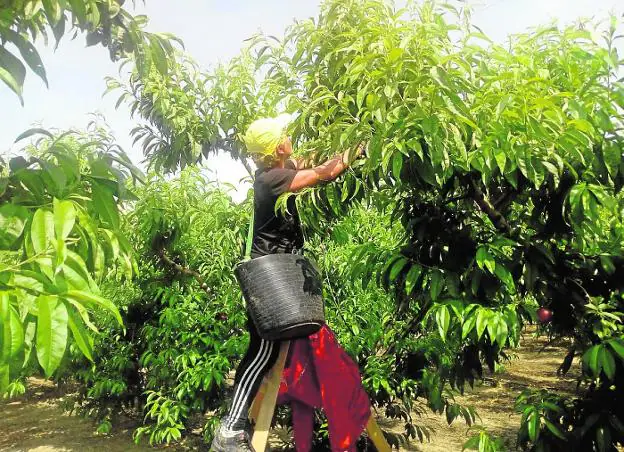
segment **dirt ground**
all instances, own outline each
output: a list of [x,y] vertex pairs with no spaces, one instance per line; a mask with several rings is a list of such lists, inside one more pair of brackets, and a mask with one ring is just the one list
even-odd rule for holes
[[[520,347],[514,351],[511,361],[504,364],[504,370],[493,376],[487,376],[482,384],[472,390],[468,389],[464,395],[456,398],[457,402],[463,405],[473,406],[480,418],[476,423],[487,427],[491,434],[503,438],[507,450],[512,451],[517,450],[515,446],[516,436],[520,423],[520,416],[514,412],[514,399],[526,388],[546,389],[563,393],[574,393],[576,386],[576,377],[579,373],[576,359],[569,373],[564,377],[557,376],[556,371],[567,352],[566,343],[550,344],[545,337],[535,338],[531,332],[527,332],[524,336]],[[462,450],[462,445],[472,434],[465,423],[458,420],[449,426],[444,416],[430,414],[416,423],[436,429],[429,443],[415,443],[401,449],[408,451],[439,452],[453,452]],[[382,428],[389,427],[389,423],[380,422]]]
[[[60,407],[63,398],[51,383],[40,380],[30,380],[27,395],[10,401],[0,402],[0,451],[59,452],[63,451],[88,452],[95,451],[118,452],[155,450],[147,445],[136,446],[132,440],[133,423],[129,421],[115,426],[111,435],[99,436],[94,433],[95,428],[92,422],[86,419],[65,414]],[[503,437],[509,450],[515,450],[515,436],[519,423],[519,417],[513,410],[515,397],[526,387],[549,389],[571,393],[575,387],[575,366],[566,378],[556,376],[556,370],[566,353],[565,344],[548,344],[545,338],[536,338],[528,331],[523,337],[522,346],[514,352],[512,361],[505,364],[503,371],[487,378],[483,384],[458,398],[459,403],[474,406],[484,424],[492,434]],[[443,416],[429,415],[420,419],[419,424],[435,429],[430,443],[417,443],[404,447],[405,451],[444,452],[461,451],[462,445],[467,439],[467,426],[462,422],[456,422],[449,426]],[[172,451],[198,449],[198,437],[181,446],[158,448]],[[397,429],[388,420],[379,419],[380,427],[388,429]]]
[[26,395],[7,402],[3,402],[0,406],[0,451],[34,451],[38,452],[59,451],[135,451],[148,449],[134,446],[132,440],[132,429],[119,427],[112,436],[94,436],[94,427],[92,422],[82,418],[64,414],[59,405],[62,401],[52,384],[41,380],[31,380]]

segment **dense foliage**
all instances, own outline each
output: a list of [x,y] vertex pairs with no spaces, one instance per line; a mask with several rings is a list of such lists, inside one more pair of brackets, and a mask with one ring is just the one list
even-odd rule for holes
[[[188,168],[176,178],[166,181],[158,177],[152,178],[136,192],[139,199],[128,212],[125,233],[136,247],[140,276],[121,285],[116,280],[104,285],[103,292],[116,301],[122,312],[126,331],[116,328],[109,329],[98,338],[95,345],[95,366],[90,368],[79,362],[64,373],[68,376],[76,375],[85,386],[78,398],[81,410],[99,418],[101,431],[108,429],[118,413],[141,407],[147,423],[137,431],[137,441],[145,434],[152,443],[179,439],[182,431],[194,425],[199,414],[210,413],[205,429],[206,436],[210,436],[225,406],[230,388],[226,381],[235,362],[240,358],[247,340],[243,333],[245,319],[241,294],[230,270],[240,257],[251,205],[235,206],[223,189],[210,184],[196,169]],[[370,393],[390,402],[389,394],[402,393],[405,400],[386,404],[389,416],[403,418],[410,426],[411,436],[427,437],[428,428],[414,424],[413,409],[422,410],[412,399],[416,394],[415,382],[404,381],[392,369],[396,357],[385,352],[394,344],[403,322],[393,321],[393,307],[388,296],[374,284],[365,289],[357,285],[345,285],[338,270],[347,267],[352,247],[372,240],[388,246],[397,240],[400,230],[392,227],[389,215],[362,208],[353,212],[335,227],[329,240],[311,238],[309,250],[324,270],[329,323],[338,334],[341,342],[362,366],[364,385]],[[288,415],[284,412],[280,422],[288,423]],[[355,227],[368,222],[365,228]]]
[[[621,27],[617,17],[601,24],[585,22],[562,29],[551,27],[512,37],[508,47],[497,46],[470,23],[470,11],[462,6],[410,3],[399,12],[382,1],[326,1],[318,19],[299,22],[282,40],[256,36],[249,50],[212,74],[200,75],[186,63],[174,69],[185,79],[185,85],[154,75],[153,81],[131,79],[129,88],[149,123],[136,134],[148,140],[147,155],[169,170],[203,159],[207,153],[186,154],[178,140],[227,142],[235,158],[241,155],[240,134],[254,115],[240,114],[243,107],[258,114],[271,112],[265,105],[300,112],[293,134],[301,154],[317,161],[364,140],[369,142],[367,161],[340,181],[297,197],[308,227],[323,231],[318,219],[341,215],[348,203],[374,196],[390,206],[405,232],[402,240],[389,249],[365,244],[354,251],[347,276],[367,281],[376,275],[398,302],[400,316],[410,319],[404,335],[415,338],[436,331],[446,350],[425,360],[427,368],[435,369],[440,390],[447,384],[460,390],[480,375],[482,360],[492,368],[504,354],[504,347],[516,344],[526,306],[545,305],[555,312],[549,333],[573,338],[574,344],[561,369],[566,372],[575,355],[583,358],[583,389],[572,410],[561,404],[563,415],[555,425],[538,405],[525,406],[520,441],[538,449],[548,448],[551,436],[574,447],[605,449],[623,438],[619,377],[622,365],[622,195],[622,127],[623,87],[618,75],[621,64],[616,45]],[[191,128],[172,119],[180,104],[203,119]],[[245,74],[224,81],[222,73]]]
[[[116,61],[123,57],[131,57],[140,73],[145,73],[152,67],[164,74],[168,71],[169,59],[175,51],[170,41],[178,39],[167,33],[147,33],[143,29],[148,20],[143,16],[133,16],[122,7],[126,0],[92,0],[88,1],[70,0],[18,0],[0,3],[0,78],[22,101],[23,86],[26,75],[26,65],[48,85],[45,67],[33,42],[42,37],[47,44],[49,32],[54,36],[56,48],[64,35],[73,31],[75,36],[80,32],[86,32],[86,42],[88,46],[100,44],[108,49],[111,60]],[[22,59],[17,57],[8,44],[17,50]]]
[[[119,307],[125,319],[125,331],[106,318],[97,319],[107,326],[93,347],[76,322],[68,322],[78,351],[95,361],[93,368],[75,359],[63,373],[83,381],[82,407],[99,415],[105,430],[116,412],[139,402],[147,423],[136,432],[158,442],[178,439],[197,413],[210,413],[205,432],[209,437],[227,398],[227,376],[244,347],[242,303],[231,271],[240,255],[250,202],[235,207],[221,188],[212,187],[191,166],[224,149],[249,168],[240,135],[254,118],[284,109],[298,113],[292,132],[299,155],[314,163],[365,140],[368,155],[336,182],[297,195],[309,252],[323,268],[329,322],[348,352],[358,360],[372,402],[390,417],[404,419],[406,437],[425,439],[429,430],[412,419],[426,407],[472,425],[476,413],[454,402],[453,395],[483,376],[484,364],[492,371],[519,341],[521,328],[539,306],[550,308],[554,317],[542,329],[551,336],[569,338],[572,344],[558,371],[566,374],[576,359],[581,363],[578,393],[573,397],[526,391],[516,401],[522,420],[517,441],[526,450],[612,450],[624,441],[624,298],[624,161],[622,157],[624,91],[617,45],[623,28],[616,17],[602,23],[583,22],[563,28],[544,28],[510,38],[508,47],[498,46],[471,24],[470,11],[463,4],[411,3],[399,12],[382,0],[326,0],[318,18],[297,23],[281,38],[256,36],[240,56],[208,73],[201,72],[187,55],[162,67],[157,61],[137,67],[127,82],[108,79],[108,89],[123,91],[120,98],[142,122],[132,131],[154,170],[183,173],[170,181],[153,175],[118,218],[118,202],[129,198],[120,163],[137,176],[122,155],[114,155],[109,143],[93,158],[76,137],[54,137],[32,150],[33,160],[12,160],[0,209],[6,232],[0,238],[6,271],[0,268],[3,374],[20,372],[24,361],[21,337],[32,338],[36,316],[37,356],[48,376],[60,364],[68,327],[54,328],[79,301]],[[490,451],[502,446],[483,429],[465,446]],[[120,263],[107,274],[97,273],[99,241],[107,258]],[[130,238],[140,271],[134,281],[120,275],[133,268],[130,248],[123,238]],[[24,290],[38,300],[35,308],[22,304]],[[67,276],[77,258],[81,279]],[[19,284],[22,272],[35,281],[30,288]],[[69,152],[52,152],[62,142]],[[88,222],[97,222],[95,240]],[[318,445],[324,442],[321,420]]]
[[21,384],[16,379],[35,357],[47,377],[51,376],[59,366],[71,341],[88,360],[93,360],[92,337],[86,329],[98,330],[89,317],[93,311],[106,309],[122,323],[117,307],[112,301],[101,296],[99,286],[104,278],[110,277],[111,269],[131,278],[136,267],[131,246],[120,232],[119,203],[134,196],[128,188],[128,178],[141,176],[123,151],[114,145],[106,132],[94,127],[92,131],[84,134],[72,133],[53,135],[42,130],[29,131],[20,138],[44,131],[47,136],[24,150],[25,156],[13,157],[4,167],[0,187],[0,285],[2,348],[0,363],[0,391],[5,392],[11,383],[11,390],[20,392]]
[[234,363],[244,351],[244,339],[241,334],[245,318],[241,303],[241,295],[230,270],[240,255],[242,223],[247,220],[246,213],[233,204],[226,193],[216,188],[195,170],[189,169],[173,180],[166,181],[159,177],[150,178],[137,192],[139,199],[126,215],[127,221],[124,231],[129,240],[137,245],[135,249],[139,264],[139,277],[122,285],[110,280],[102,290],[120,305],[126,329],[110,328],[97,340],[95,365],[91,368],[78,365],[77,376],[84,384],[84,391],[80,394],[81,410],[96,416],[105,428],[122,409],[142,408],[145,412],[146,425],[137,431],[137,440],[146,434],[150,441],[157,443],[179,439],[191,415],[221,408],[227,388],[225,381]]
[[[56,371],[65,356],[68,344],[75,345],[86,358],[93,360],[93,339],[88,329],[98,332],[90,317],[103,308],[122,321],[114,302],[100,296],[99,284],[113,273],[131,278],[136,267],[133,252],[125,237],[119,234],[121,202],[134,198],[126,179],[142,179],[142,175],[108,133],[91,123],[89,132],[80,135],[72,131],[55,135],[43,129],[32,129],[19,136],[15,142],[40,134],[48,136],[23,150],[14,158],[0,158],[0,377],[0,392],[19,393],[24,389],[19,377],[33,371],[33,355],[48,378]],[[26,72],[25,63],[48,85],[45,69],[33,42],[42,37],[47,44],[50,30],[58,44],[67,31],[87,32],[87,45],[101,44],[108,48],[113,61],[130,56],[136,72],[145,73],[153,69],[165,74],[174,51],[171,41],[177,39],[171,35],[146,33],[141,29],[147,22],[145,17],[134,17],[122,8],[124,1],[26,1],[3,2],[0,6],[0,79],[21,98]],[[23,60],[15,56],[16,49]]]

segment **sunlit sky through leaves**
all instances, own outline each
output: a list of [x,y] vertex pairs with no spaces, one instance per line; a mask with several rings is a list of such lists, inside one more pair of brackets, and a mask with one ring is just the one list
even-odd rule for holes
[[[71,41],[69,35],[64,37],[56,51],[39,43],[38,47],[45,65],[50,85],[49,90],[33,72],[28,73],[24,89],[25,107],[21,106],[17,97],[5,85],[0,85],[0,154],[11,154],[17,152],[21,146],[11,144],[19,134],[34,125],[52,129],[84,128],[91,118],[88,113],[98,112],[103,115],[119,143],[138,165],[142,159],[140,146],[132,147],[129,132],[135,124],[124,104],[115,110],[117,97],[114,93],[102,98],[105,87],[104,76],[118,76],[118,65],[110,62],[107,51],[100,47],[85,48],[84,36]],[[170,32],[182,38],[188,53],[206,70],[219,61],[224,62],[238,53],[245,40],[258,31],[280,36],[294,18],[303,19],[317,14],[320,0],[177,0],[146,0],[145,4],[138,0],[134,14],[146,14],[150,19],[149,31]],[[476,4],[473,22],[495,41],[504,42],[508,34],[524,31],[528,28],[557,20],[561,23],[568,23],[580,17],[606,18],[611,11],[621,16],[624,12],[624,2],[620,0],[484,0]],[[210,160],[207,166],[214,172],[212,177],[239,186],[239,181],[246,174],[241,164],[224,155]],[[234,196],[238,200],[245,196],[246,187],[242,185]]]

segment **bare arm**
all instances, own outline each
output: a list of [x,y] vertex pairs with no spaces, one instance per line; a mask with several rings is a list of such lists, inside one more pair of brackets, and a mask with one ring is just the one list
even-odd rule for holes
[[[296,192],[305,188],[314,186],[321,182],[325,182],[334,180],[350,166],[348,162],[350,151],[346,151],[342,154],[340,154],[320,165],[310,169],[302,169],[298,170],[289,187],[288,192]],[[361,147],[354,157],[357,157],[362,151]]]

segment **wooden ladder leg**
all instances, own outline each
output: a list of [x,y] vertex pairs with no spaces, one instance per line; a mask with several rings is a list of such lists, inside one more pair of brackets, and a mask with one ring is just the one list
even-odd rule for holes
[[250,421],[255,424],[258,418],[259,412],[266,393],[267,385],[267,378],[265,377],[262,382],[260,387],[250,407],[248,415]]
[[384,436],[376,421],[372,413],[366,426],[366,430],[371,440],[376,448],[378,452],[391,452],[391,449]]
[[[257,415],[256,423],[252,440],[252,445],[256,452],[264,452],[268,441],[269,432],[276,404],[279,387],[289,348],[290,341],[284,341],[281,345],[279,355],[277,361],[269,373],[266,383],[265,390],[262,397]],[[255,399],[253,405],[256,404]]]

